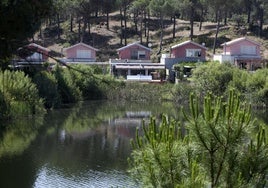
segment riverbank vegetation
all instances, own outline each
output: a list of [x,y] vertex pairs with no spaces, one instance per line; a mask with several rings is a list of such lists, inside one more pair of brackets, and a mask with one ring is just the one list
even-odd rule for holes
[[94,67],[78,65],[72,66],[68,68],[57,66],[51,71],[42,71],[27,75],[19,71],[2,71],[0,74],[1,89],[0,87],[1,119],[10,118],[15,118],[21,116],[30,116],[48,109],[58,108],[64,105],[77,102],[83,100],[97,100],[101,99],[114,100],[139,101],[152,101],[157,102],[168,101],[172,101],[176,104],[180,105],[188,103],[188,97],[193,91],[203,98],[206,93],[210,92],[218,96],[227,96],[229,89],[234,89],[240,96],[243,101],[251,103],[253,107],[266,108],[268,104],[268,69],[262,69],[258,70],[253,73],[242,70],[235,67],[230,64],[221,64],[214,62],[210,62],[196,65],[191,77],[180,81],[176,84],[172,84],[167,82],[157,83],[149,83],[127,82],[122,79],[117,79],[107,74],[103,74],[99,67]]
[[44,108],[43,107],[43,99],[39,96],[38,91],[35,84],[32,82],[31,78],[27,76],[24,72],[16,72],[18,71],[12,72],[7,70],[0,73],[0,86],[1,84],[0,93],[0,101],[1,105],[0,110],[0,119],[13,118],[18,118],[24,116],[29,116],[43,112]]

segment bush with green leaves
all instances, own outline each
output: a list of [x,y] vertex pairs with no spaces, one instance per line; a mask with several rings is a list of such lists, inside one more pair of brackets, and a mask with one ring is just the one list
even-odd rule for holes
[[0,113],[5,115],[5,116],[13,118],[14,117],[23,116],[27,116],[35,114],[44,111],[43,104],[43,100],[39,96],[36,86],[29,77],[22,72],[16,71],[10,72],[12,71],[5,70],[4,72],[0,72],[0,91],[2,100],[0,101],[6,106],[0,109],[4,111]]
[[72,70],[70,70],[70,69],[58,66],[57,65],[53,73],[54,74],[57,81],[58,90],[60,97],[61,102],[64,103],[72,103],[82,100],[82,94],[79,88],[76,84],[75,78],[73,75]]
[[218,96],[222,95],[227,96],[229,89],[235,89],[240,94],[242,99],[249,102],[255,106],[260,107],[268,107],[268,68],[260,69],[254,72],[249,72],[245,70],[238,69],[237,67],[230,65],[232,64],[226,63],[220,64],[215,62],[211,62],[203,65],[196,66],[198,67],[193,71],[193,82],[195,89],[196,87],[196,92],[203,94],[210,92]]
[[100,68],[96,66],[78,65],[73,65],[75,66],[71,66],[70,73],[75,85],[76,85],[79,90],[81,91],[83,99],[87,100],[98,99],[105,99],[109,97],[112,89],[117,88],[118,83],[119,84],[119,86],[121,81],[117,81],[110,76],[111,75],[106,75],[100,74]]
[[246,95],[249,91],[248,88],[248,84],[247,84],[251,75],[250,74],[249,72],[244,70],[233,67],[232,72],[233,76],[231,81],[230,81],[228,85],[228,89],[226,90],[233,89],[234,89],[242,95]]
[[199,187],[267,187],[268,163],[268,150],[266,126],[258,124],[251,118],[251,112],[250,108],[247,104],[241,103],[240,98],[234,91],[230,91],[226,101],[221,97],[216,97],[208,93],[202,101],[193,93],[190,98],[190,112],[184,112],[185,122],[180,123],[163,115],[162,122],[158,125],[154,119],[147,125],[143,124],[143,132],[137,131],[136,138],[132,143],[134,149],[129,160],[131,166],[130,171],[134,178],[141,183],[142,187],[188,187],[192,188]]
[[179,83],[174,85],[170,91],[171,96],[172,100],[173,101],[177,104],[180,105],[184,104],[188,104],[189,100],[188,101],[190,93],[191,93],[195,91],[195,89],[194,85],[190,84],[190,82],[179,82]]
[[257,106],[263,106],[268,107],[268,69],[266,68],[264,69],[260,69],[251,74],[249,78],[247,83],[247,87],[249,92],[249,97],[253,104],[254,103],[259,105]]
[[193,76],[193,81],[200,92],[200,93],[204,93],[211,92],[214,94],[219,96],[224,94],[225,93],[229,83],[233,78],[233,71],[234,67],[231,64],[227,63],[222,63],[222,64],[215,62],[209,62],[209,63],[202,65],[197,66],[193,71],[192,78]]
[[7,118],[10,112],[9,111],[10,109],[8,108],[8,104],[7,104],[3,94],[1,90],[0,92],[0,120],[3,119]]
[[112,89],[113,94],[112,98],[116,100],[138,101],[152,101],[157,102],[165,100],[170,100],[172,96],[170,95],[170,91],[174,85],[170,84],[149,83],[137,82],[125,82],[127,83],[123,83],[116,85],[119,87]]
[[58,90],[58,83],[55,77],[52,73],[45,71],[41,71],[34,75],[33,80],[37,87],[39,92],[39,96],[43,98],[44,100],[44,104],[46,108],[50,108],[59,107],[60,105],[60,96]]

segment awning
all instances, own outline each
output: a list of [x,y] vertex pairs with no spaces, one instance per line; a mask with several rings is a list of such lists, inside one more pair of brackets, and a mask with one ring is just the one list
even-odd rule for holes
[[158,69],[165,69],[165,65],[156,65],[158,66],[154,65],[129,65],[125,64],[127,65],[115,65],[115,68],[118,69],[134,69],[138,70],[137,69],[141,70],[150,69],[155,69],[153,70]]

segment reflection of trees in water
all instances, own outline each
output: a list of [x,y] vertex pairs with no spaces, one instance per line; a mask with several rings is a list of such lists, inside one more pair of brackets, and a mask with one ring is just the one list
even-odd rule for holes
[[[49,159],[53,165],[78,173],[89,168],[93,169],[100,168],[115,168],[113,169],[121,168],[125,169],[127,165],[127,160],[126,159],[129,155],[131,150],[130,141],[129,139],[135,135],[136,127],[141,126],[143,117],[141,117],[142,112],[147,112],[146,119],[149,114],[158,116],[167,108],[160,104],[130,103],[103,101],[87,101],[71,108],[54,111],[47,118],[47,122],[50,126],[49,135],[43,137],[40,152],[47,151],[38,155]],[[133,114],[138,114],[139,118],[134,121]],[[164,104],[168,107],[166,111],[172,111],[169,105]],[[120,123],[118,120],[126,119],[125,118],[129,119]]]
[[38,133],[39,128],[43,125],[43,118],[42,116],[40,117],[36,117],[28,119],[27,118],[23,119],[16,120],[9,122],[5,122],[9,124],[8,125],[6,129],[1,132],[0,149],[0,157],[6,155],[16,155],[20,154],[26,149],[27,149],[30,144],[36,137]]
[[[126,159],[129,155],[131,149],[129,140],[135,133],[136,127],[141,125],[140,121],[144,118],[139,116],[138,124],[133,123],[133,117],[130,117],[130,114],[142,112],[150,112],[150,114],[159,116],[166,108],[159,104],[134,103],[130,103],[103,101],[89,101],[82,103],[78,103],[71,107],[58,110],[54,110],[48,113],[45,118],[41,117],[37,119],[25,119],[14,122],[5,130],[1,132],[2,136],[0,140],[0,157],[4,155],[22,154],[24,150],[28,148],[31,143],[35,140],[35,145],[38,145],[38,149],[34,151],[31,147],[26,153],[33,152],[32,156],[41,166],[46,163],[79,173],[81,170],[91,168],[126,168]],[[128,117],[130,121],[117,124],[113,124],[115,120],[123,119]],[[165,104],[164,105],[168,106],[169,110],[172,108]],[[38,129],[43,125],[42,129]]]

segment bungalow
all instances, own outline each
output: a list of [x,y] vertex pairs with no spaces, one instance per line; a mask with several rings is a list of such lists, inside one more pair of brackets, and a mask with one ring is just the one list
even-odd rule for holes
[[150,60],[150,57],[151,49],[146,47],[142,45],[138,42],[135,42],[128,45],[118,49],[117,50],[119,58],[119,59],[123,59],[128,60],[128,59],[133,60]]
[[245,37],[241,37],[243,38],[238,38],[228,42],[223,43],[221,46],[223,46],[223,53],[221,54],[214,55],[213,60],[218,61],[221,63],[225,62],[229,62],[241,68],[249,70],[255,70],[261,67],[262,67],[261,61],[262,59],[260,52],[260,44]]
[[127,80],[138,81],[151,81],[154,79],[160,79],[159,76],[159,71],[161,70],[165,70],[165,68],[164,64],[157,63],[153,63],[150,59],[150,57],[151,49],[142,45],[139,42],[135,42],[121,48],[117,49],[119,59],[110,59],[111,70],[111,74],[112,74],[116,76],[122,76],[126,78]]
[[10,65],[9,65],[11,69],[22,70],[34,70],[41,69],[44,67],[42,66],[44,62],[48,62],[49,54],[51,50],[35,43],[31,43],[27,45],[19,48],[17,51],[17,57],[11,60]]
[[190,40],[183,42],[173,46],[171,46],[169,54],[162,54],[160,62],[164,64],[167,70],[167,73],[168,79],[174,81],[175,79],[175,72],[173,69],[173,65],[183,62],[201,62],[206,61],[206,52],[207,48],[202,44],[202,45],[199,44]]
[[86,63],[95,62],[96,60],[96,52],[99,50],[91,46],[81,42],[79,43],[64,49],[65,56],[66,58],[61,60],[65,61],[63,62],[72,63]]
[[167,69],[171,70],[174,64],[176,64],[182,62],[199,62],[206,61],[206,52],[207,48],[203,45],[201,45],[190,40],[183,42],[173,46],[170,49],[170,54],[162,54],[161,60],[162,61],[160,62],[165,64]]
[[20,53],[20,57],[23,58],[19,61],[22,61],[29,62],[33,64],[34,63],[39,63],[39,64],[48,60],[49,53],[51,50],[35,43],[31,43],[18,50],[23,53]]

